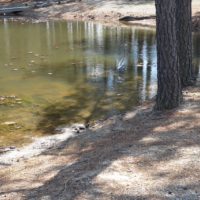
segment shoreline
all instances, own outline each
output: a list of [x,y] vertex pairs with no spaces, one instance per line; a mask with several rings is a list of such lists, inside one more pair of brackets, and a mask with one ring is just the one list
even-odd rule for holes
[[[99,23],[105,26],[114,27],[118,26],[123,27],[129,27],[137,26],[143,28],[150,28],[155,29],[156,27],[156,23],[155,19],[134,20],[127,21],[118,19],[111,21],[106,20],[104,19],[92,20],[87,18],[85,19],[80,16],[81,17],[74,18],[70,16],[68,16],[64,18],[57,18],[53,17],[43,18],[37,18],[30,16],[25,15],[23,16],[2,16],[0,17],[0,21],[7,20],[15,22],[26,23],[43,23],[49,21],[75,21],[86,22]],[[196,33],[200,32],[200,16],[199,19],[193,21],[193,32]],[[126,16],[124,17],[128,17],[130,16]]]
[[[5,167],[10,166],[17,164],[22,161],[23,162],[31,158],[41,155],[45,152],[51,151],[53,150],[60,149],[62,145],[62,143],[74,138],[78,138],[91,133],[92,132],[96,131],[104,126],[110,125],[122,119],[127,119],[132,116],[138,114],[142,110],[152,105],[153,100],[149,100],[142,103],[141,105],[137,106],[130,111],[127,111],[124,113],[117,114],[107,118],[97,120],[93,122],[90,126],[91,127],[87,127],[83,124],[77,123],[72,124],[74,125],[66,125],[60,126],[55,129],[56,133],[52,135],[38,137],[34,137],[32,141],[28,144],[26,144],[20,147],[13,147],[15,146],[7,147],[2,147],[0,150],[0,169]],[[120,129],[118,126],[116,129]]]
[[[102,5],[99,0],[95,2],[91,0],[83,1],[79,2],[74,1],[68,2],[64,2],[60,4],[55,3],[46,7],[38,8],[33,9],[29,11],[23,12],[22,15],[16,16],[10,16],[4,18],[15,21],[29,21],[34,23],[43,22],[50,20],[58,20],[81,21],[92,22],[97,23],[101,23],[105,25],[114,26],[120,25],[121,26],[139,26],[155,28],[156,24],[155,15],[155,7],[153,3],[146,3],[141,5],[139,4],[135,4],[133,0],[133,3],[128,2],[122,7],[118,1],[111,1],[106,4],[103,1]],[[200,3],[196,1],[193,4],[193,32],[200,32],[200,15],[198,11],[200,8]],[[0,19],[2,19],[5,17],[1,17]]]
[[89,129],[74,135],[67,129],[63,136],[58,134],[57,143],[53,143],[50,138],[52,148],[49,146],[36,156],[24,159],[17,160],[12,164],[5,163],[0,169],[0,200],[19,199],[19,200],[32,199],[66,199],[80,200],[99,199],[103,200],[114,199],[124,199],[131,200],[137,197],[137,199],[175,199],[179,198],[188,199],[197,199],[200,195],[199,179],[200,175],[200,165],[199,158],[200,154],[199,119],[200,101],[199,81],[196,86],[187,88],[184,92],[184,103],[177,109],[164,112],[152,112],[153,104],[150,102],[124,114],[112,117],[96,125],[94,129]]
[[29,144],[22,147],[10,149],[9,151],[0,153],[0,168],[4,166],[12,165],[17,163],[23,160],[23,161],[32,157],[39,155],[48,150],[50,150],[57,147],[62,142],[71,138],[78,136],[78,134],[76,134],[76,132],[73,127],[69,127],[65,126],[67,127],[59,128],[57,130],[57,134],[46,136],[36,138]]

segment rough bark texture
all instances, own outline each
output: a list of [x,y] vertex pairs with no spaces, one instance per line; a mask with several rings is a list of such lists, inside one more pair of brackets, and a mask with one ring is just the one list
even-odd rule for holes
[[177,29],[178,49],[178,53],[180,69],[181,77],[181,82],[183,87],[187,86],[192,84],[193,77],[192,56],[192,8],[191,4],[192,4],[191,0],[176,0],[176,19]]
[[157,48],[158,70],[158,88],[156,101],[156,105],[155,107],[157,110],[170,109],[177,107],[180,103],[182,98],[181,85],[179,66],[178,57],[177,47],[176,30],[176,0],[156,0],[156,13],[157,19],[156,17],[157,25]]

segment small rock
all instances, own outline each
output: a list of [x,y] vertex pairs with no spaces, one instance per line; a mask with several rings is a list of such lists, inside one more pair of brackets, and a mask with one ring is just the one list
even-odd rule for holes
[[188,188],[187,187],[183,187],[183,190],[188,190]]
[[52,75],[54,73],[48,73],[48,75]]
[[17,148],[14,146],[9,146],[11,147],[0,148],[0,153],[5,153],[9,151],[15,150]]
[[172,195],[172,192],[170,191],[167,192],[169,193],[167,194]]
[[79,129],[75,129],[74,132],[76,133],[80,133],[80,130]]
[[8,98],[16,98],[16,96],[14,95],[10,95],[12,96],[8,96]]
[[17,123],[13,121],[8,121],[1,124],[4,125],[15,125]]
[[96,18],[92,15],[88,15],[88,18],[93,20],[94,19]]
[[90,126],[89,122],[88,124],[87,122],[85,125],[85,128],[89,128]]
[[5,97],[0,97],[1,102],[2,101],[5,100]]
[[72,127],[72,128],[81,130],[85,130],[86,128],[84,124],[74,124]]

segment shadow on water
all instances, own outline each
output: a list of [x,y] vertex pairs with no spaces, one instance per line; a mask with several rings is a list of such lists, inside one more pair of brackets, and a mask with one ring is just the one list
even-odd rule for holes
[[[87,79],[88,84],[77,84],[74,94],[64,96],[61,101],[57,101],[56,103],[52,103],[43,109],[42,116],[37,128],[44,133],[53,133],[56,127],[60,125],[64,125],[69,124],[76,122],[81,122],[87,124],[99,119],[107,117],[124,112],[129,109],[134,105],[138,105],[141,100],[139,95],[141,89],[142,79],[138,78],[134,85],[131,75],[126,82],[123,82],[123,76],[116,72],[112,75],[110,71],[104,73],[110,73],[107,77],[105,74],[97,79]],[[92,83],[94,87],[90,87]],[[116,89],[113,91],[113,87]]]

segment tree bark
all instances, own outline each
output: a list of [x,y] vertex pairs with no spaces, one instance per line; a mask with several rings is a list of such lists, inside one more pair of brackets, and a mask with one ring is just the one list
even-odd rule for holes
[[176,24],[176,0],[156,0],[156,12],[157,34],[157,47],[158,81],[158,88],[156,100],[156,104],[155,108],[158,110],[171,109],[179,106],[181,102],[182,98],[181,82],[180,75],[177,47]]
[[178,45],[178,53],[180,69],[181,77],[181,82],[183,87],[188,86],[193,84],[193,77],[192,56],[192,5],[191,7],[192,1],[190,0],[176,0],[176,22]]

